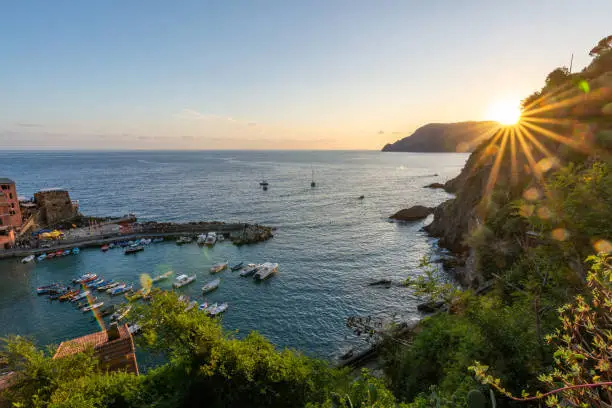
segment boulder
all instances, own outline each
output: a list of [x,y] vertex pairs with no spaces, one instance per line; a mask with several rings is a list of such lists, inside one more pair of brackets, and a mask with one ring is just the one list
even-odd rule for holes
[[444,189],[445,187],[445,185],[441,183],[435,182],[428,185],[424,186],[424,188],[439,189]]
[[403,209],[399,211],[390,217],[391,219],[403,221],[413,221],[422,219],[433,213],[434,209],[432,208],[418,205],[407,209]]

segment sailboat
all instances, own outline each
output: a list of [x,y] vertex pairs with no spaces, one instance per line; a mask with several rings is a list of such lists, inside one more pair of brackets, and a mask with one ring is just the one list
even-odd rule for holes
[[314,180],[314,169],[312,169],[312,180],[310,185],[312,189],[313,188],[316,187],[316,184]]
[[269,183],[264,179],[259,183],[261,187],[262,187],[265,192],[268,188]]

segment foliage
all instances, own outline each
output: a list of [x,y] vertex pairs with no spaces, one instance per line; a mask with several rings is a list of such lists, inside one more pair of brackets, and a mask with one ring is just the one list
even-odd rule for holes
[[423,269],[424,274],[416,277],[409,277],[404,281],[404,285],[413,288],[417,296],[423,297],[429,302],[434,303],[440,301],[448,305],[452,305],[459,301],[463,293],[452,281],[441,279],[437,270],[432,266],[430,258],[426,256],[420,260],[419,267]]

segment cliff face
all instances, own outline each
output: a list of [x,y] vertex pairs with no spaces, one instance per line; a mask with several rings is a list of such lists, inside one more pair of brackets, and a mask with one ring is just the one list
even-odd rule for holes
[[382,151],[387,152],[468,152],[473,150],[479,142],[486,139],[492,135],[499,126],[498,122],[474,122],[442,123],[436,123],[428,124],[419,128],[411,135],[395,142],[384,146]]

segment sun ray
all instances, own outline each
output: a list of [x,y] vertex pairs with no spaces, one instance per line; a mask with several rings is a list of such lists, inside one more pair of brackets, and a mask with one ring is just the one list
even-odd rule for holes
[[485,140],[489,140],[497,132],[501,129],[501,126],[497,127],[489,127],[483,130],[473,139],[469,142],[465,142],[463,145],[463,148],[460,148],[461,144],[458,146],[457,151],[471,151],[475,148],[482,144]]
[[527,139],[547,158],[556,162],[557,160],[555,155],[548,149],[532,134],[530,130],[526,128],[520,123],[517,129],[517,132],[522,132]]
[[516,145],[516,127],[512,127],[510,130],[510,142],[511,164],[511,184],[515,186],[518,182],[517,158]]
[[479,153],[478,159],[477,159],[475,165],[470,167],[470,174],[473,174],[491,154],[490,155],[490,151],[494,146],[500,138],[503,132],[503,129],[498,129],[497,133],[490,139],[486,147],[482,148],[482,149]]
[[501,164],[505,151],[508,137],[507,136],[508,132],[509,132],[508,128],[504,128],[502,131],[500,147],[496,154],[496,157],[487,182],[484,197],[489,197],[495,184],[496,184],[499,171]]
[[544,128],[538,125],[531,123],[527,121],[523,121],[522,124],[537,133],[547,137],[552,140],[559,142],[568,146],[569,147],[587,154],[592,154],[595,150],[591,147],[580,143],[575,140]]

